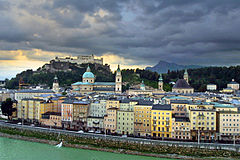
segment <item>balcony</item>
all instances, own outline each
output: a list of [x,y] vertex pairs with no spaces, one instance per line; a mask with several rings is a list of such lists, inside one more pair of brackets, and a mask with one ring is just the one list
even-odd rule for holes
[[142,124],[142,122],[134,122],[134,124]]

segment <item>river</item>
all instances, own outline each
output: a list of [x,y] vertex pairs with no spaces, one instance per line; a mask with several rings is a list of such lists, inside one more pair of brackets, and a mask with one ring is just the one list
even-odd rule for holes
[[61,148],[57,148],[51,145],[38,143],[19,140],[6,138],[4,137],[0,137],[0,160],[127,160],[171,160],[173,159],[158,158],[152,157],[140,156],[121,154],[105,152],[88,150],[72,148],[63,147]]

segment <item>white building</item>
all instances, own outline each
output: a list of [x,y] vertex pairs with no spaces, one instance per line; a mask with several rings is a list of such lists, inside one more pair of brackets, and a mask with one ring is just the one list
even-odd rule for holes
[[217,85],[215,84],[207,84],[207,90],[209,91],[213,91],[217,90]]
[[55,93],[51,90],[47,90],[43,89],[39,90],[33,90],[28,89],[24,90],[20,90],[15,93],[15,100],[16,100],[18,101],[23,99],[24,98],[33,98],[37,96],[44,95],[54,94]]

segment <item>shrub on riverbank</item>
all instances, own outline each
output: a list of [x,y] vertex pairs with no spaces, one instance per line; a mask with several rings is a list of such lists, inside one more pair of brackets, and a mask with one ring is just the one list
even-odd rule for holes
[[137,143],[133,143],[102,139],[88,138],[73,136],[71,135],[53,133],[34,131],[18,129],[16,128],[0,127],[0,132],[13,135],[18,135],[26,137],[31,137],[40,139],[44,139],[54,141],[58,141],[63,140],[65,145],[66,144],[73,144],[91,146],[97,148],[107,148],[115,150],[123,149],[122,153],[128,150],[142,152],[146,153],[165,154],[174,154],[186,156],[201,157],[225,157],[240,158],[240,153],[231,151],[219,150],[202,149],[196,148],[187,148],[174,146],[160,145],[143,144]]

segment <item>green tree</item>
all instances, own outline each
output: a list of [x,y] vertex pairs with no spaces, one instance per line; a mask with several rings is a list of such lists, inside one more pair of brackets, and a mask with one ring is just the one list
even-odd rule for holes
[[3,101],[1,106],[2,114],[9,117],[7,118],[10,119],[14,111],[16,111],[16,108],[13,108],[13,100],[12,102],[11,98],[7,98],[9,99],[6,99],[6,101]]

